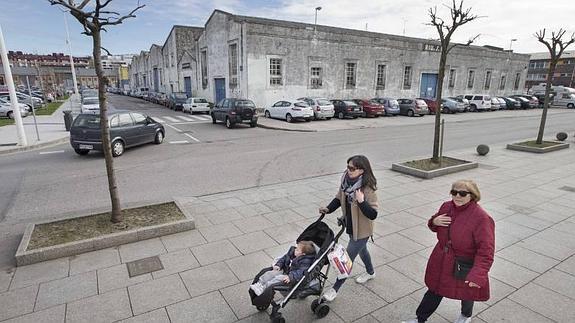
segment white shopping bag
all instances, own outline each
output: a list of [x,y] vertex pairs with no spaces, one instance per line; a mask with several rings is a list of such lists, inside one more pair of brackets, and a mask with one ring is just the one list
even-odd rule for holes
[[343,279],[349,277],[352,269],[352,262],[344,246],[340,244],[336,244],[330,253],[328,253],[328,258],[332,267],[333,267],[337,274],[337,279]]

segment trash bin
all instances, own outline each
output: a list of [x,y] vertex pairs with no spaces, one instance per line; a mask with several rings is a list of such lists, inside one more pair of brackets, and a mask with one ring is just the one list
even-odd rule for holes
[[70,110],[65,110],[67,111],[63,111],[64,115],[64,119],[65,127],[66,131],[70,131],[73,120],[72,111]]

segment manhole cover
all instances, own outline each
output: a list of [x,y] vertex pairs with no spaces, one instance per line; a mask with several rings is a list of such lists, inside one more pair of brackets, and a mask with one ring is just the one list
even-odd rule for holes
[[575,192],[575,187],[568,186],[564,186],[559,188],[561,190],[562,190],[570,192]]
[[527,215],[530,214],[537,212],[534,209],[519,205],[511,205],[507,207],[507,209],[520,213]]
[[126,263],[129,275],[130,278],[152,272],[164,269],[164,268],[158,256],[154,256],[152,257],[146,258]]
[[498,169],[499,167],[491,165],[480,163],[479,164],[479,168],[490,170]]

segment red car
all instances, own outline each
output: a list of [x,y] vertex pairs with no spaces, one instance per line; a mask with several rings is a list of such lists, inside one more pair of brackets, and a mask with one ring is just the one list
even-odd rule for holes
[[433,99],[425,98],[416,98],[425,101],[428,107],[430,115],[431,114],[435,114],[437,109],[437,101]]
[[384,116],[385,114],[384,106],[375,101],[370,100],[358,99],[354,99],[353,101],[357,104],[363,108],[364,113],[364,117],[375,117]]

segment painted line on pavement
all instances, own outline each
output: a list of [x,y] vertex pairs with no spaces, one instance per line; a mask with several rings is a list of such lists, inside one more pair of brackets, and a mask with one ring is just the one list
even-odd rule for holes
[[180,120],[176,119],[177,118],[167,116],[163,116],[163,118],[171,122],[180,122]]
[[165,125],[173,129],[179,133],[180,133],[184,132],[178,128],[173,126],[169,124],[167,124]]
[[197,121],[194,119],[189,117],[183,116],[178,116],[178,118],[183,120],[186,121],[190,122],[191,121]]
[[188,137],[197,142],[199,142],[201,141],[187,133],[184,133],[184,135],[188,136]]
[[153,119],[159,123],[164,123],[167,122],[162,119],[158,117],[152,117],[152,119]]
[[39,152],[40,155],[53,154],[62,153],[66,152],[64,150],[60,150],[58,151],[53,151],[43,152]]
[[183,144],[190,143],[186,140],[182,140],[184,141],[171,141],[168,143],[173,144]]
[[190,122],[186,122],[170,123],[173,125],[183,125],[196,124],[205,123],[209,123],[209,121],[192,121]]

